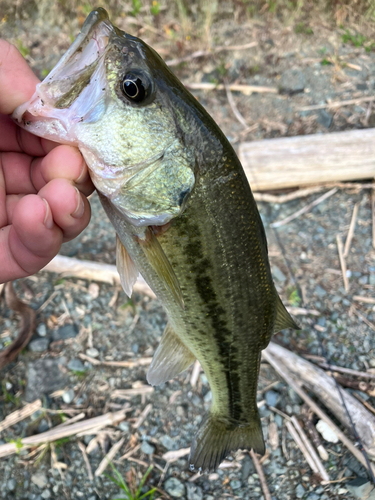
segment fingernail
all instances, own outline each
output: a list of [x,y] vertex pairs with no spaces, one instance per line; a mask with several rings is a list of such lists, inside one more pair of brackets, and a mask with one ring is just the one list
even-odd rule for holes
[[46,212],[44,220],[44,224],[47,229],[52,229],[54,224],[51,210],[49,205],[46,199],[42,198],[46,206]]
[[78,177],[75,182],[78,183],[80,183],[86,175],[87,173],[86,164],[84,159],[82,157],[82,161],[80,173]]
[[71,215],[73,217],[77,219],[81,218],[83,216],[85,207],[84,206],[84,202],[81,195],[80,191],[75,187],[76,192],[77,196],[77,206],[75,210]]

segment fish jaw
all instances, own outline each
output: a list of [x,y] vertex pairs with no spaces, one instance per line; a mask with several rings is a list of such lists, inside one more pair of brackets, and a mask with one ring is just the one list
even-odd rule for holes
[[105,69],[103,62],[111,35],[115,30],[104,9],[99,8],[91,13],[86,20],[78,37],[46,78],[36,86],[36,90],[31,99],[18,107],[13,114],[13,119],[25,129],[38,136],[62,143],[78,145],[75,124],[98,120],[106,110],[106,101],[105,97],[107,88]]

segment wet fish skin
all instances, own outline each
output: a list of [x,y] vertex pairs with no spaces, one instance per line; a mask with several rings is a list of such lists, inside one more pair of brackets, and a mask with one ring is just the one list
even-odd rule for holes
[[[282,304],[274,286],[269,266],[264,229],[244,171],[232,147],[217,125],[194,97],[188,92],[153,49],[140,40],[113,27],[103,9],[96,9],[85,23],[81,40],[81,50],[87,64],[82,66],[67,57],[60,68],[38,90],[34,99],[15,114],[33,133],[77,145],[86,159],[103,205],[129,258],[129,267],[133,263],[149,284],[167,311],[169,322],[148,374],[148,380],[155,385],[175,376],[197,358],[207,376],[212,393],[212,407],[202,423],[193,442],[189,460],[192,469],[214,470],[231,450],[249,447],[262,454],[265,450],[256,400],[261,350],[267,346],[274,331],[286,327],[298,328]],[[134,103],[125,98],[121,89],[123,75],[138,70],[149,92],[144,102]],[[98,52],[98,57],[90,48],[90,42]],[[75,65],[79,65],[77,71],[67,71]],[[94,102],[90,107],[87,103],[88,96]],[[43,97],[43,110],[39,103]]]

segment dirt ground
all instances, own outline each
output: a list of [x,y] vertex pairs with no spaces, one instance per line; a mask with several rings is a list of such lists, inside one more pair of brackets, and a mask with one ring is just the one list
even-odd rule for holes
[[[30,450],[19,446],[18,453],[0,459],[0,498],[26,500],[61,499],[102,500],[120,498],[119,488],[104,475],[94,475],[101,461],[114,444],[121,442],[113,462],[129,484],[138,484],[150,464],[154,467],[142,491],[158,486],[154,498],[181,498],[189,500],[243,499],[264,499],[259,476],[247,452],[239,452],[225,463],[226,467],[208,475],[197,476],[188,470],[186,455],[167,464],[164,453],[188,448],[205,412],[210,406],[211,394],[206,376],[201,372],[195,384],[190,371],[154,390],[146,384],[147,365],[140,364],[155,352],[167,319],[159,301],[135,293],[130,301],[118,286],[42,272],[14,284],[17,295],[37,312],[37,327],[31,343],[14,362],[1,371],[0,408],[0,446],[24,437],[41,433],[83,412],[83,420],[126,409],[126,417],[120,424],[97,429]],[[233,99],[247,126],[237,121],[224,90],[192,91],[224,131],[235,148],[243,141],[374,127],[375,117],[371,98],[375,87],[375,36],[372,22],[350,10],[327,12],[301,10],[253,12],[250,2],[193,3],[186,11],[182,2],[160,4],[160,13],[152,14],[149,7],[159,5],[134,2],[125,4],[109,2],[112,19],[121,28],[144,39],[168,61],[185,58],[197,50],[210,50],[210,54],[171,65],[183,83],[238,83],[278,89],[276,93],[259,92],[248,95],[233,91]],[[342,188],[312,210],[275,230],[269,225],[297,211],[322,194],[314,194],[285,203],[258,203],[269,241],[270,259],[277,289],[286,304],[317,310],[319,314],[298,316],[300,332],[282,331],[274,340],[297,353],[322,356],[322,346],[333,364],[370,373],[375,367],[375,255],[372,232],[371,190],[358,183],[356,187]],[[261,463],[272,500],[316,500],[337,499],[374,498],[366,471],[342,444],[322,441],[329,457],[323,463],[331,482],[321,485],[285,426],[289,416],[301,416],[305,409],[302,400],[266,363],[262,363],[259,384],[260,413],[268,451]],[[17,45],[40,79],[44,77],[70,45],[91,5],[65,2],[5,3],[0,35]],[[64,245],[61,252],[65,256],[115,264],[115,234],[101,207],[96,194],[91,199],[93,216],[90,225],[76,241]],[[337,249],[337,235],[346,238],[355,204],[359,204],[355,230],[347,260],[349,292],[344,287]],[[4,349],[18,333],[18,317],[0,301],[0,349]],[[11,413],[40,398],[42,407],[31,416],[1,431],[1,422]],[[371,384],[365,391],[346,388],[374,408],[374,388]],[[357,99],[355,104],[315,110],[300,109],[308,106]],[[133,360],[133,366],[116,366],[116,362]],[[354,300],[358,295],[371,301]],[[252,48],[238,48],[253,42]],[[214,47],[228,47],[215,52]]]

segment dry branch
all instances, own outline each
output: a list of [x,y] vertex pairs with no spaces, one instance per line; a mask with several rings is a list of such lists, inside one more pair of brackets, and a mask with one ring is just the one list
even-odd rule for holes
[[225,46],[220,46],[214,47],[210,50],[199,50],[192,53],[186,56],[166,61],[167,66],[175,66],[183,62],[187,62],[196,58],[211,56],[214,54],[224,51],[247,50],[245,49],[253,48],[259,44],[255,41],[243,45]]
[[39,399],[27,405],[23,408],[12,413],[5,418],[0,424],[0,433],[7,428],[27,418],[33,414],[42,407],[41,399]]
[[[368,469],[367,463],[363,455],[350,440],[341,430],[325,413],[305,391],[301,387],[293,378],[286,367],[275,357],[271,354],[268,348],[262,352],[262,356],[290,386],[309,406],[314,412],[317,415],[328,424],[339,439],[365,468]],[[375,470],[373,466],[372,470]],[[271,342],[270,345],[274,343]]]
[[252,449],[249,454],[252,459],[254,465],[258,475],[265,500],[271,500],[271,495],[267,485],[266,479],[261,465],[256,455]]
[[286,224],[291,221],[300,216],[308,212],[313,208],[337,192],[338,188],[334,188],[319,197],[309,204],[304,206],[299,210],[282,220],[272,223],[270,226],[276,228]]
[[131,360],[121,361],[101,361],[86,355],[80,352],[79,357],[82,359],[88,361],[94,365],[98,366],[99,365],[110,367],[121,368],[133,368],[139,366],[146,366],[150,365],[152,361],[152,357],[139,358]]
[[352,216],[348,233],[345,243],[344,251],[344,255],[345,259],[348,256],[353,236],[354,236],[354,232],[355,228],[356,220],[359,208],[359,202],[354,205]]
[[318,471],[320,475],[324,481],[329,481],[329,477],[322,463],[315,450],[302,428],[299,422],[294,415],[291,420],[307,450],[317,467]]
[[347,275],[347,269],[346,262],[344,254],[342,239],[340,235],[337,235],[336,238],[340,264],[341,268],[345,291],[349,291],[349,283]]
[[105,457],[103,458],[95,472],[95,477],[99,477],[104,471],[117,453],[123,444],[125,440],[124,436],[118,442],[114,444]]
[[[314,393],[347,429],[351,430],[351,425],[337,389],[334,379],[328,375],[321,369],[306,360],[286,349],[272,342],[271,342],[266,352],[269,353],[286,367],[290,373],[294,376],[306,387]],[[368,452],[375,456],[375,417],[362,406],[355,398],[345,391],[341,389],[347,408],[356,427],[357,432]]]
[[[103,415],[67,426],[54,428],[40,434],[27,437],[21,440],[22,447],[26,448],[44,443],[50,443],[68,436],[72,436],[85,431],[102,428],[106,426],[116,425],[124,419],[129,409],[125,409],[120,411]],[[7,443],[0,446],[0,458],[16,453],[19,448],[17,443]]]
[[290,421],[286,421],[286,425],[288,430],[298,447],[299,447],[305,458],[310,467],[315,474],[318,474],[319,472],[318,468],[302,440],[297,431],[293,425]]
[[[42,271],[54,272],[67,277],[72,277],[103,282],[111,284],[120,284],[120,281],[116,266],[97,262],[76,259],[59,255],[57,255]],[[155,295],[146,283],[142,277],[140,276],[132,289],[136,292],[145,294],[155,299]]]
[[[273,87],[269,87],[252,85],[234,84],[229,84],[229,90],[243,93],[245,95],[250,95],[253,93],[271,93],[275,94],[278,93],[278,89]],[[224,84],[204,83],[192,83],[184,82],[185,87],[192,90],[225,90]]]
[[251,186],[254,191],[268,190],[350,180],[371,179],[375,177],[375,128],[332,133],[280,138],[241,143],[239,147],[239,156]]

